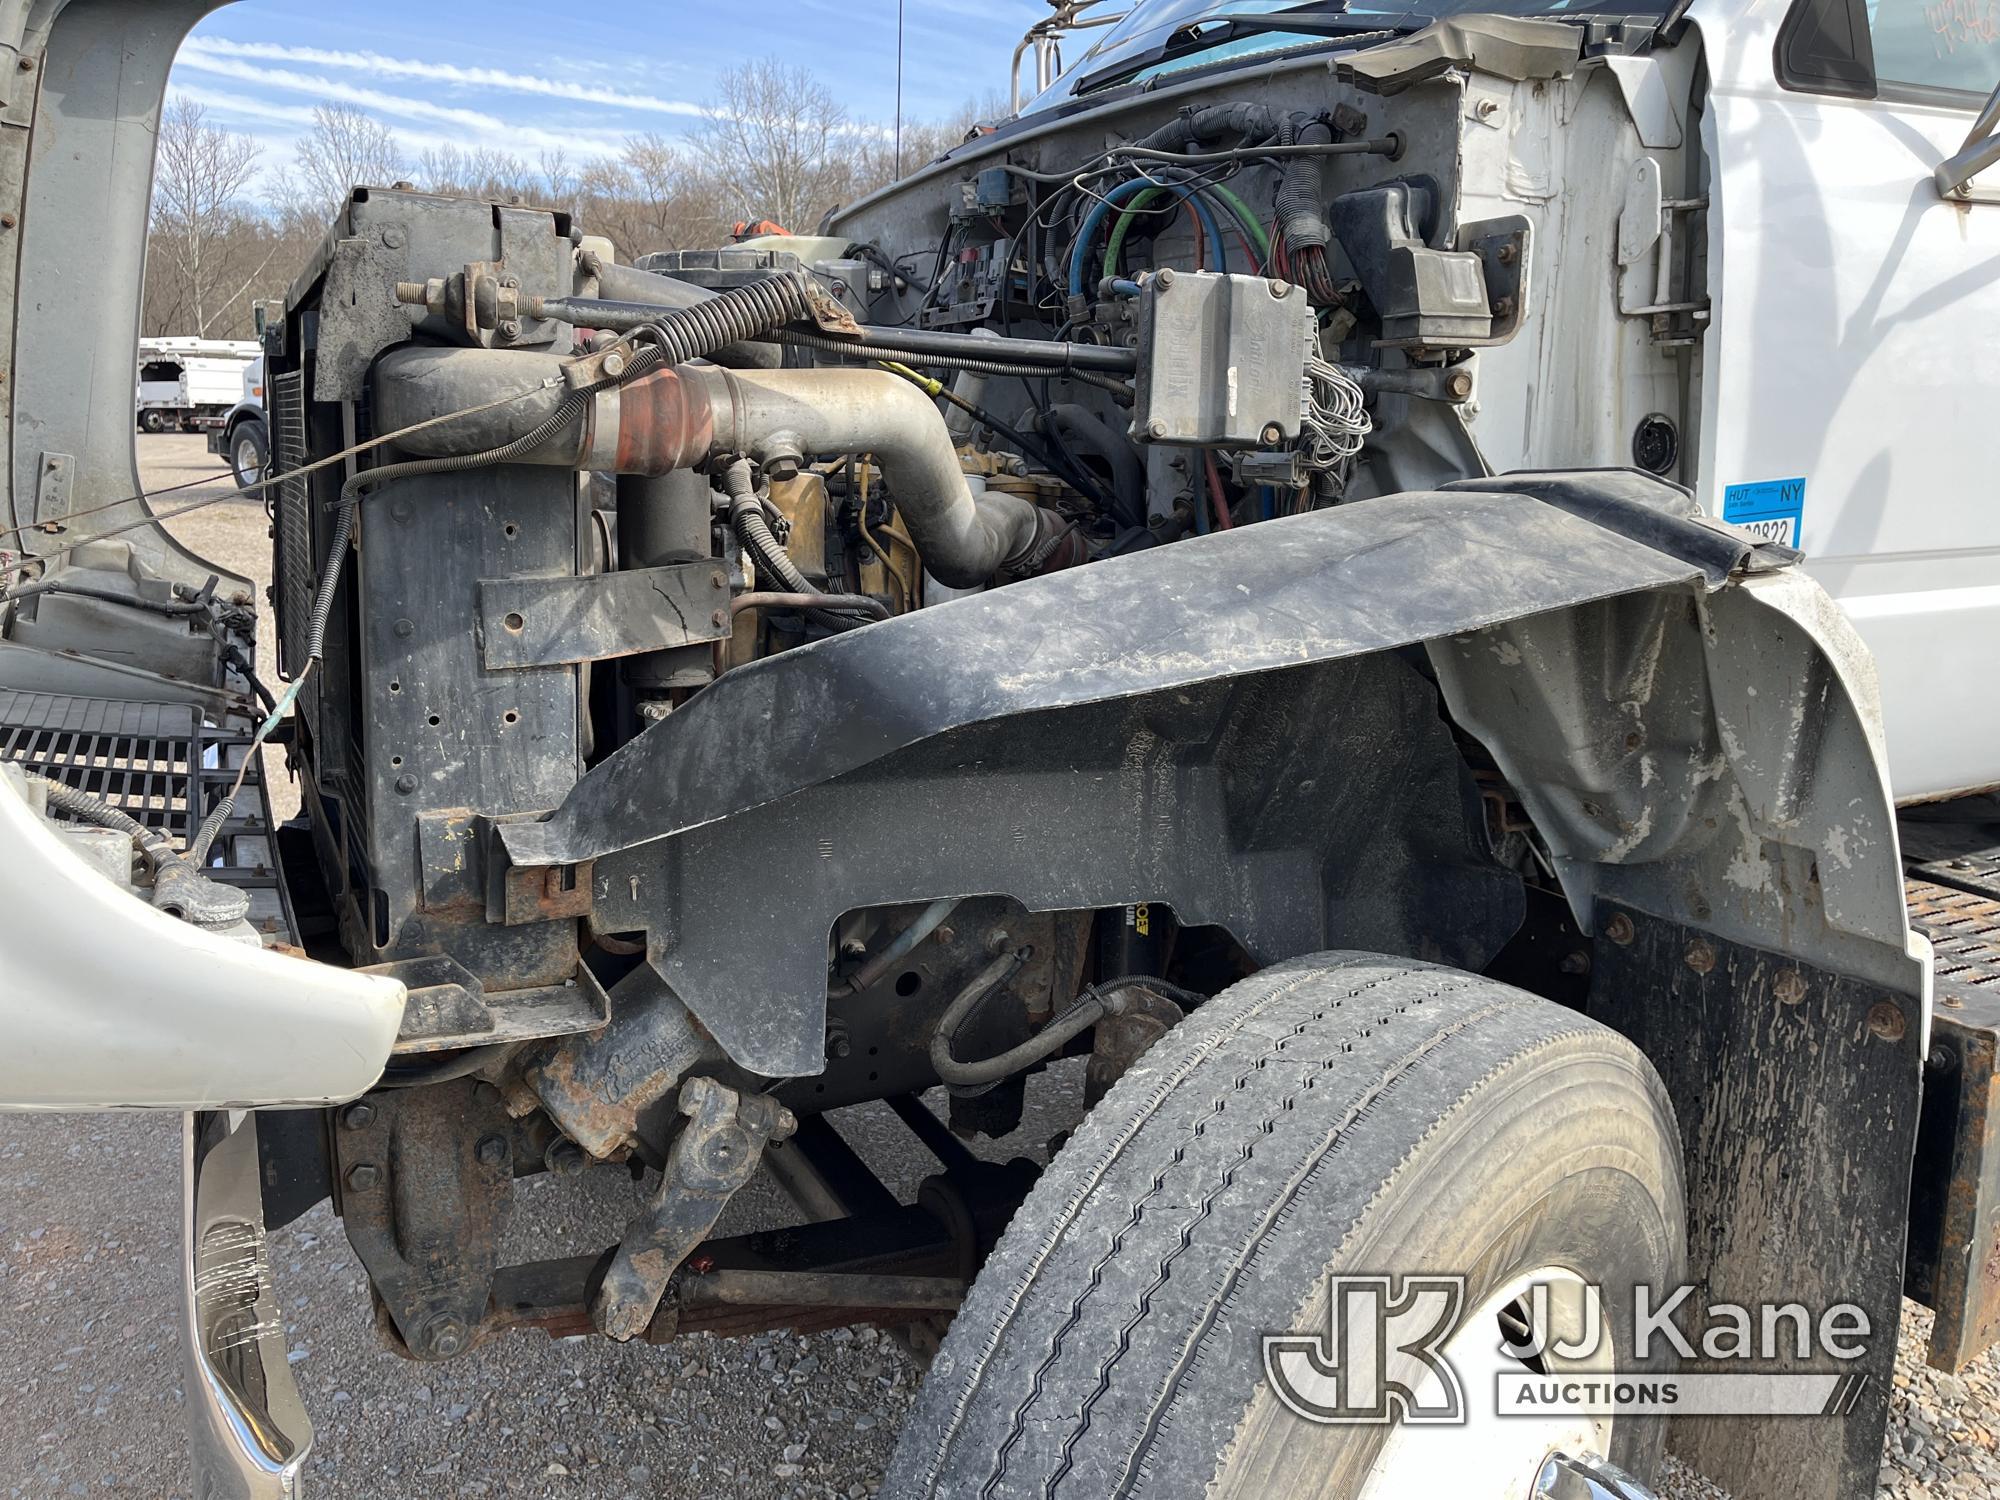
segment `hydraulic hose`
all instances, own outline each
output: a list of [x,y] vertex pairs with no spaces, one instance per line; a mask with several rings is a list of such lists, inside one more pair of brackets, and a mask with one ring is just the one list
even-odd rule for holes
[[1022,949],[999,956],[959,992],[940,1019],[929,1046],[929,1058],[939,1079],[951,1088],[985,1089],[1058,1053],[1072,1039],[1112,1013],[1105,997],[1089,992],[1028,1040],[1000,1054],[976,1061],[960,1061],[951,1051],[957,1034],[978,1006],[1031,956],[1031,949]]
[[[810,582],[771,530],[756,490],[750,460],[738,457],[723,472],[723,488],[729,499],[729,520],[740,542],[755,560],[760,570],[776,577],[785,586],[779,591],[801,596],[816,596],[825,592]],[[843,632],[869,622],[854,615],[815,607],[806,610],[809,619],[825,627]]]
[[1064,447],[1084,450],[1101,460],[1109,472],[1113,514],[1123,527],[1144,527],[1146,519],[1146,475],[1133,443],[1116,432],[1090,409],[1070,402],[1050,406],[1042,419]]
[[[1101,196],[1079,230],[1072,250],[1069,271],[1069,289],[1072,296],[1085,295],[1085,274],[1090,249],[1107,218],[1118,206],[1139,193],[1161,185],[1139,179],[1119,184]],[[1182,184],[1170,184],[1164,189],[1189,201],[1195,209],[1209,240],[1215,247],[1218,269],[1228,272],[1227,252],[1219,227],[1207,202],[1196,189]]]
[[831,988],[829,994],[837,999],[859,993],[877,983],[943,924],[962,902],[962,898],[947,898],[933,902],[922,911],[917,918],[883,949],[870,957],[845,981]]

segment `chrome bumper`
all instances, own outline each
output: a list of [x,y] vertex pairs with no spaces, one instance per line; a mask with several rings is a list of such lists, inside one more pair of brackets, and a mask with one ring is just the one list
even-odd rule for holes
[[312,1430],[290,1370],[281,1316],[270,1274],[261,1201],[256,1116],[245,1112],[187,1114],[184,1127],[183,1357],[195,1500],[295,1500],[302,1493],[300,1475],[312,1443]]

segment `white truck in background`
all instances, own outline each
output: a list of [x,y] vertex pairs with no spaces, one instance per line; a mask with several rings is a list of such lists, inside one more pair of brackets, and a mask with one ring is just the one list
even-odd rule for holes
[[226,457],[237,485],[242,489],[258,484],[263,478],[270,451],[270,438],[264,391],[265,361],[261,354],[242,371],[240,398],[208,431],[208,451]]
[[158,433],[173,429],[189,432],[220,426],[229,413],[245,399],[247,367],[262,353],[256,341],[214,340],[186,337],[141,340],[136,398],[137,424],[143,432]]

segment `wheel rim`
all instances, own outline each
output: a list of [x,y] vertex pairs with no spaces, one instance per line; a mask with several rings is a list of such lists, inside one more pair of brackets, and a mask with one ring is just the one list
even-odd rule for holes
[[[1587,1292],[1582,1280],[1565,1269],[1548,1267],[1519,1276],[1494,1292],[1462,1324],[1443,1352],[1459,1376],[1466,1403],[1466,1422],[1457,1426],[1394,1426],[1363,1485],[1359,1500],[1394,1500],[1412,1495],[1471,1495],[1467,1476],[1479,1476],[1492,1487],[1478,1491],[1494,1500],[1531,1500],[1545,1461],[1552,1453],[1604,1457],[1610,1454],[1613,1419],[1557,1412],[1545,1417],[1498,1417],[1493,1403],[1497,1375],[1529,1368],[1500,1350],[1503,1312],[1517,1329],[1529,1290],[1536,1282],[1549,1285],[1551,1306],[1578,1308]],[[1608,1328],[1591,1366],[1612,1367],[1615,1355]],[[1419,1397],[1433,1400],[1439,1393],[1433,1376]]]
[[246,438],[239,438],[236,445],[235,468],[242,484],[247,486],[259,483],[262,477],[257,447],[253,440]]

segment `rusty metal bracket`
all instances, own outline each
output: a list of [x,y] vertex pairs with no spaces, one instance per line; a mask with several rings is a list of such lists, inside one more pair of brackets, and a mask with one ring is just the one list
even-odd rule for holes
[[478,977],[449,955],[435,954],[370,966],[357,972],[389,976],[404,983],[409,993],[394,1055],[400,1057],[466,1047],[510,1043],[594,1031],[604,1026],[609,1014],[608,996],[588,966],[578,963],[574,975],[560,983],[505,991],[488,991]]
[[591,1306],[596,1327],[613,1339],[627,1341],[645,1333],[675,1271],[712,1228],[727,1202],[755,1171],[767,1141],[789,1137],[797,1126],[792,1113],[767,1095],[742,1095],[711,1079],[695,1077],[681,1087],[679,1105],[689,1122],[672,1145],[661,1183],[650,1210],[631,1221]]
[[445,1359],[467,1351],[484,1317],[511,1198],[513,1171],[513,1126],[493,1089],[464,1081],[371,1096],[339,1111],[335,1131],[338,1205],[350,1243],[364,1265],[392,1325],[411,1354],[419,1359]]
[[714,563],[696,562],[575,577],[481,580],[479,621],[482,662],[488,670],[514,670],[610,659],[671,648],[705,644],[731,636],[727,572]]

